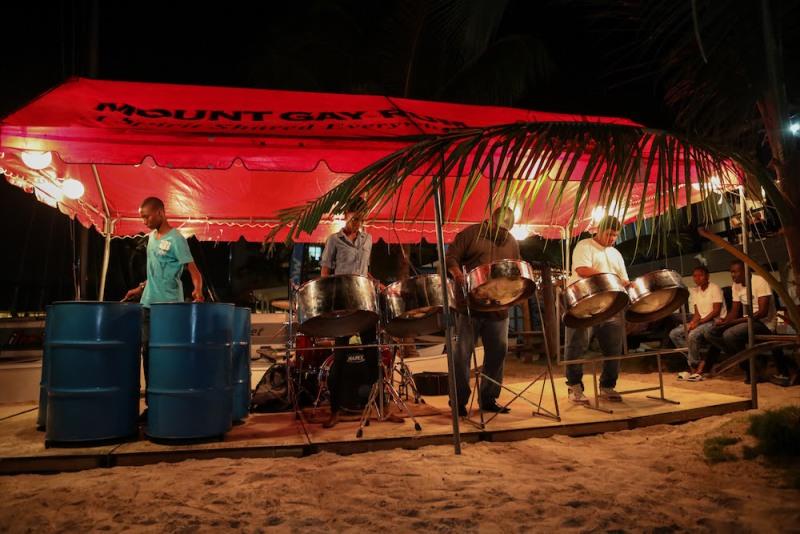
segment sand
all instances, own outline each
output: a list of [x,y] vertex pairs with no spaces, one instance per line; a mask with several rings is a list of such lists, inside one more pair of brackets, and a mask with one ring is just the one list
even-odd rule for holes
[[[628,531],[800,532],[800,491],[792,488],[784,470],[761,459],[709,464],[703,456],[703,441],[710,436],[743,434],[750,412],[742,412],[675,426],[663,425],[580,438],[556,437],[515,442],[466,444],[462,456],[454,456],[452,446],[435,446],[414,450],[393,450],[346,456],[323,453],[303,458],[190,460],[174,464],[111,468],[53,475],[22,475],[0,478],[0,532],[33,532],[133,531],[137,532],[282,531],[324,532],[427,531],[445,532]],[[800,389],[761,385],[762,408],[800,403]],[[748,387],[735,380],[713,380],[691,386],[720,392],[746,395]],[[636,380],[654,380],[656,375],[636,374]]]

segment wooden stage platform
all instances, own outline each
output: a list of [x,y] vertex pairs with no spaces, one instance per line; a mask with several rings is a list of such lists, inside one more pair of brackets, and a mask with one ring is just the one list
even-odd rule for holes
[[[311,422],[322,417],[312,417],[300,421],[293,413],[253,414],[229,432],[223,441],[174,445],[155,444],[141,437],[134,441],[85,447],[44,448],[44,433],[35,429],[37,413],[35,404],[0,405],[0,474],[56,472],[118,466],[130,466],[180,461],[184,459],[301,456],[324,451],[346,454],[391,448],[415,448],[436,444],[445,445],[452,444],[451,420],[446,397],[427,397],[425,405],[418,406],[422,431],[415,431],[413,424],[407,417],[402,423],[375,421],[365,428],[363,437],[357,438],[358,421],[345,421],[330,429],[323,429],[320,424]],[[649,398],[643,393],[626,395],[623,402],[604,406],[614,408],[611,414],[569,404],[563,378],[556,382],[561,416],[561,422],[532,414],[532,407],[520,399],[511,405],[512,413],[497,416],[482,430],[462,420],[460,425],[462,442],[518,440],[559,434],[576,436],[623,430],[658,424],[673,424],[750,408],[750,399],[667,386],[665,396],[681,404],[670,404]],[[637,389],[653,385],[625,379],[623,374],[618,383],[619,391]],[[541,405],[555,412],[548,383]],[[537,397],[542,387],[540,382],[530,390],[529,398]],[[510,384],[513,390],[527,384]],[[511,395],[505,391],[499,401]],[[470,416],[477,420],[477,411]]]

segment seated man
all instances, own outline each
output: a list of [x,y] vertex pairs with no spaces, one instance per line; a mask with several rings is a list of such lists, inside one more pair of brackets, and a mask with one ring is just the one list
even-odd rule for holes
[[[753,320],[753,329],[754,335],[761,335],[773,333],[775,328],[776,316],[775,300],[770,287],[764,278],[756,275],[751,276],[752,293],[756,303],[755,310],[749,310],[745,279],[744,263],[740,260],[734,260],[730,267],[730,272],[733,283],[732,288],[732,303],[731,310],[724,319],[718,319],[714,327],[706,333],[706,339],[719,349],[725,352],[730,356],[736,355],[747,347],[748,340],[747,309]],[[777,349],[773,354],[778,370],[782,374],[788,374],[790,370],[786,366],[786,360],[781,350]],[[750,373],[749,366],[745,360],[741,365],[746,375],[745,383],[750,383]]]
[[689,305],[690,309],[693,313],[691,320],[685,326],[681,324],[672,330],[669,336],[676,347],[688,347],[687,357],[689,368],[689,373],[681,373],[678,377],[693,381],[702,380],[705,361],[701,359],[700,352],[701,344],[708,344],[704,336],[714,325],[715,319],[726,317],[726,307],[720,287],[709,281],[709,270],[703,266],[698,266],[693,269],[693,280],[696,286],[690,290]]

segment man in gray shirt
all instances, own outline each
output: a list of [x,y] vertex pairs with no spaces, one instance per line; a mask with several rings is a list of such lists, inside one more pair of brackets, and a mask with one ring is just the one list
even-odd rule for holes
[[[321,259],[321,277],[336,275],[362,275],[372,278],[369,272],[369,263],[372,245],[372,238],[370,234],[362,230],[363,217],[366,204],[362,198],[355,198],[347,206],[345,215],[346,223],[343,229],[328,237]],[[336,338],[335,360],[330,370],[328,380],[331,414],[329,420],[322,425],[327,429],[337,424],[340,407],[342,369],[349,353],[345,347],[349,344],[350,335]],[[377,380],[378,351],[374,346],[364,349],[364,359]],[[375,345],[377,337],[375,327],[359,332],[361,343],[365,345]]]
[[[482,339],[484,347],[484,374],[498,383],[502,383],[504,362],[507,353],[509,317],[507,310],[491,312],[472,312],[468,315],[457,311],[455,321],[458,340],[454,349],[455,372],[459,415],[467,416],[467,405],[470,394],[469,376],[470,372],[470,360],[478,335]],[[469,271],[479,266],[503,259],[520,259],[519,244],[509,231],[514,226],[514,213],[509,207],[502,207],[495,210],[489,220],[469,226],[458,234],[448,249],[445,264],[461,290],[465,282],[462,267]],[[481,384],[478,400],[482,410],[496,412],[507,413],[510,409],[499,406],[496,401],[501,388],[492,381],[484,380]]]

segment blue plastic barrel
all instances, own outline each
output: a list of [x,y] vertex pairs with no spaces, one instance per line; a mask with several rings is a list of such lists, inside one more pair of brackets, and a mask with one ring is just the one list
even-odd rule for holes
[[251,314],[250,309],[236,306],[234,314],[233,344],[232,348],[233,406],[232,418],[234,422],[243,420],[249,413],[251,387],[250,348],[251,324]]
[[233,304],[213,303],[153,303],[150,308],[149,375],[147,387],[148,412],[147,435],[157,439],[178,440],[195,439],[221,436],[232,427],[232,344],[234,309]]
[[133,303],[75,301],[53,303],[47,318],[49,343],[47,380],[46,438],[47,442],[79,442],[125,438],[138,433],[140,346],[142,311],[140,305]]
[[52,323],[52,318],[50,314],[51,310],[51,306],[49,304],[46,308],[44,337],[42,347],[42,363],[40,383],[40,391],[39,400],[37,421],[36,425],[38,430],[44,430],[46,426],[47,408],[47,375],[49,367],[49,343],[50,331]]

